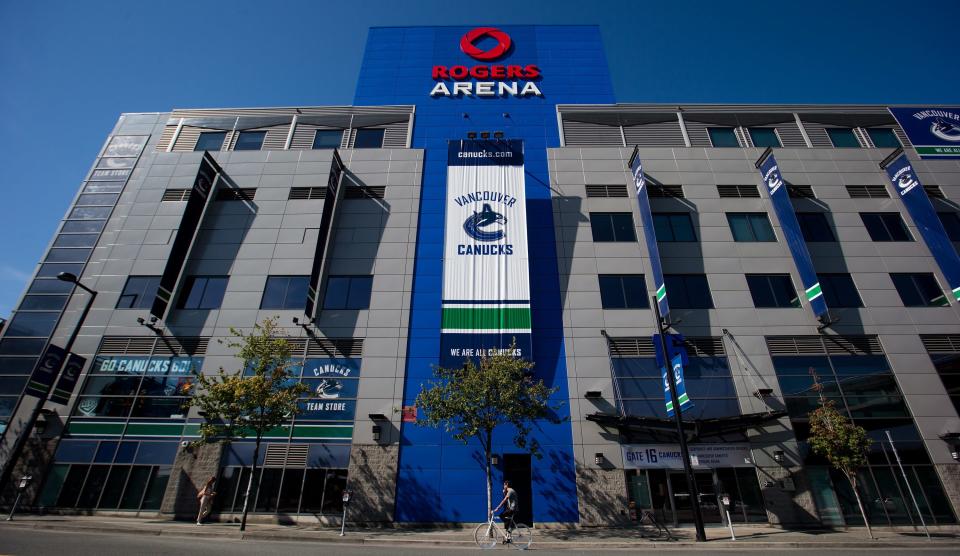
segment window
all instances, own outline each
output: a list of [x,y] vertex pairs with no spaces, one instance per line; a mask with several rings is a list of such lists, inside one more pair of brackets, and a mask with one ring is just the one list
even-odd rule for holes
[[17,312],[9,322],[6,328],[6,337],[15,337],[19,336],[28,337],[45,337],[51,335],[60,315],[60,312]]
[[752,127],[748,129],[753,145],[759,147],[769,147],[780,148],[781,144],[775,128]]
[[852,128],[828,128],[826,131],[834,147],[839,148],[860,148],[861,146]]
[[220,151],[226,137],[226,132],[204,132],[200,134],[193,151]]
[[705,274],[666,274],[664,279],[670,307],[678,309],[705,309],[713,307],[707,280]]
[[697,238],[694,232],[692,221],[689,213],[684,212],[682,213],[653,213],[653,222],[658,242],[695,242]]
[[745,276],[756,308],[781,308],[800,307],[800,301],[790,278],[789,274],[749,274]]
[[896,148],[902,145],[891,128],[868,128],[867,132],[876,148]]
[[899,213],[895,212],[893,213],[861,213],[860,215],[870,236],[873,241],[912,241],[912,238],[903,221]]
[[805,241],[810,242],[834,242],[836,239],[824,213],[818,212],[797,212],[796,214],[801,231]]
[[357,129],[354,144],[354,148],[360,149],[363,148],[382,148],[385,131],[384,129]]
[[948,306],[949,304],[932,273],[892,273],[891,278],[904,305],[910,307]]
[[930,354],[933,363],[943,383],[945,389],[956,411],[960,414],[960,354],[954,353],[950,354]]
[[261,309],[303,309],[306,304],[309,276],[268,276],[261,304]]
[[713,147],[741,147],[732,127],[711,127],[707,129]]
[[332,149],[340,147],[343,134],[343,130],[317,130],[314,139],[312,149]]
[[[736,399],[736,390],[726,357],[697,356],[691,351],[689,355],[689,364],[683,369],[687,392],[695,406],[684,412],[685,418],[699,419],[735,416],[741,414]],[[625,414],[637,417],[666,417],[663,388],[660,372],[653,357],[612,357],[610,361],[616,385],[614,390]]]
[[826,305],[831,308],[850,308],[863,307],[862,301],[850,274],[844,273],[826,273],[817,275]]
[[179,304],[179,309],[218,309],[221,305],[228,281],[228,277],[193,276],[188,278],[183,292],[180,297]]
[[772,242],[776,241],[776,237],[771,226],[766,213],[727,213],[727,219],[735,241],[742,242]]
[[123,291],[120,296],[116,308],[121,309],[135,308],[140,309],[147,309],[151,307],[157,292],[160,280],[160,276],[130,276],[127,281]]
[[372,285],[372,276],[329,276],[327,283],[327,287],[325,292],[323,309],[345,309],[356,310],[369,308]]
[[593,239],[596,242],[630,242],[636,240],[635,230],[631,213],[624,212],[622,213],[590,213],[590,220]]
[[645,282],[643,275],[599,275],[599,281],[602,305],[603,309],[622,309],[649,308],[649,302]]
[[253,150],[261,150],[266,133],[265,131],[242,131],[239,134],[234,147],[234,151]]
[[937,212],[938,216],[948,236],[951,241],[960,241],[960,215],[954,212]]

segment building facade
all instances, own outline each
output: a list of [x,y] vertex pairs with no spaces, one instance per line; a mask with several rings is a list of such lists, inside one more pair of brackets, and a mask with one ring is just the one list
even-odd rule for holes
[[[452,366],[481,350],[517,344],[536,363],[534,374],[556,389],[560,422],[535,426],[539,457],[514,446],[507,430],[495,438],[495,475],[517,483],[528,522],[594,525],[628,523],[639,509],[655,509],[667,522],[686,523],[696,502],[709,522],[721,522],[721,498],[731,499],[731,520],[790,525],[857,525],[860,513],[844,480],[809,451],[807,413],[826,396],[875,438],[860,486],[872,524],[908,524],[917,520],[911,489],[928,524],[953,524],[960,506],[960,471],[956,459],[960,333],[952,269],[880,165],[895,148],[903,148],[950,241],[960,238],[960,163],[920,158],[926,154],[885,106],[656,105],[615,103],[598,28],[586,26],[514,26],[371,29],[353,106],[180,110],[122,115],[89,172],[0,339],[0,417],[6,424],[0,453],[6,466],[17,438],[27,439],[13,475],[33,474],[29,505],[51,511],[195,515],[195,489],[211,475],[219,476],[216,513],[225,520],[239,513],[253,451],[251,442],[193,448],[202,416],[184,409],[198,374],[238,369],[230,332],[276,316],[294,348],[298,377],[312,389],[300,414],[265,440],[253,512],[268,519],[325,521],[339,517],[343,488],[354,491],[349,518],[372,522],[476,522],[485,518],[481,450],[414,423],[416,396],[436,365]],[[699,501],[688,490],[666,411],[654,336],[659,331],[651,302],[665,286],[673,332],[682,335],[689,424]],[[77,384],[49,372],[91,297],[56,275],[63,271],[98,293],[70,350]],[[783,221],[755,162],[772,147],[796,221]],[[813,291],[795,240],[798,235],[820,286]],[[641,159],[646,185],[638,191],[630,165]],[[37,407],[43,411],[27,438],[26,424]],[[818,297],[830,312],[815,313]]]

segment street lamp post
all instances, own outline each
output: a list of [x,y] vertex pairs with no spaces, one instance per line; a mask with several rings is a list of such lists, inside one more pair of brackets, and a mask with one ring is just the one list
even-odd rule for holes
[[[19,434],[5,466],[0,481],[0,493],[5,489],[11,477],[16,463],[20,458],[27,441],[48,398],[49,391],[37,403],[24,427]],[[64,347],[64,352],[68,355],[90,310],[98,292],[82,284],[76,275],[66,272],[62,272],[57,275],[57,279],[74,284],[89,293],[89,297],[81,314]],[[51,384],[55,384],[68,357],[64,357]]]

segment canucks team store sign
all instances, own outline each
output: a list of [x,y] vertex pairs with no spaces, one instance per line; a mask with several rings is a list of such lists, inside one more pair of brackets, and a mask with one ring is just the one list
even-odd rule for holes
[[464,359],[478,357],[505,349],[516,339],[515,356],[529,358],[531,325],[523,146],[520,140],[456,140],[449,143],[446,205],[441,346],[441,365],[449,367],[461,365]]

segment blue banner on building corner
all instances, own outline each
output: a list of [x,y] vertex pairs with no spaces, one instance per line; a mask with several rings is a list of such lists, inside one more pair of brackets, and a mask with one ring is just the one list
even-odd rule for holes
[[654,224],[646,186],[646,180],[644,176],[638,147],[636,147],[629,161],[629,166],[634,179],[640,214],[650,260],[651,270],[653,277],[656,297],[661,316],[666,320],[669,313],[669,305],[662,270]]
[[828,311],[817,276],[784,181],[780,172],[774,155],[770,153],[758,166],[761,176],[794,261],[804,289],[805,298],[817,318]]
[[30,395],[42,398],[46,396],[57,377],[67,353],[64,349],[51,343],[47,345],[46,349],[37,364],[29,380],[24,393]]
[[69,355],[58,380],[49,399],[53,402],[65,405],[67,404],[75,388],[87,359],[71,353]]
[[942,271],[952,293],[951,297],[955,300],[960,300],[960,259],[924,189],[905,154],[901,154],[886,166],[885,170],[894,187],[918,229],[931,254]]
[[898,107],[888,109],[905,133],[921,159],[960,159],[960,108],[948,107]]
[[659,335],[652,336],[657,364],[661,371],[662,384],[664,389],[665,405],[668,417],[673,417],[674,409],[669,387],[667,367],[664,362],[669,360],[674,380],[678,400],[682,413],[695,406],[686,391],[683,375],[683,367],[689,363],[688,355],[684,343],[683,335],[677,334],[668,334],[666,340],[668,353],[666,359],[663,355]]

